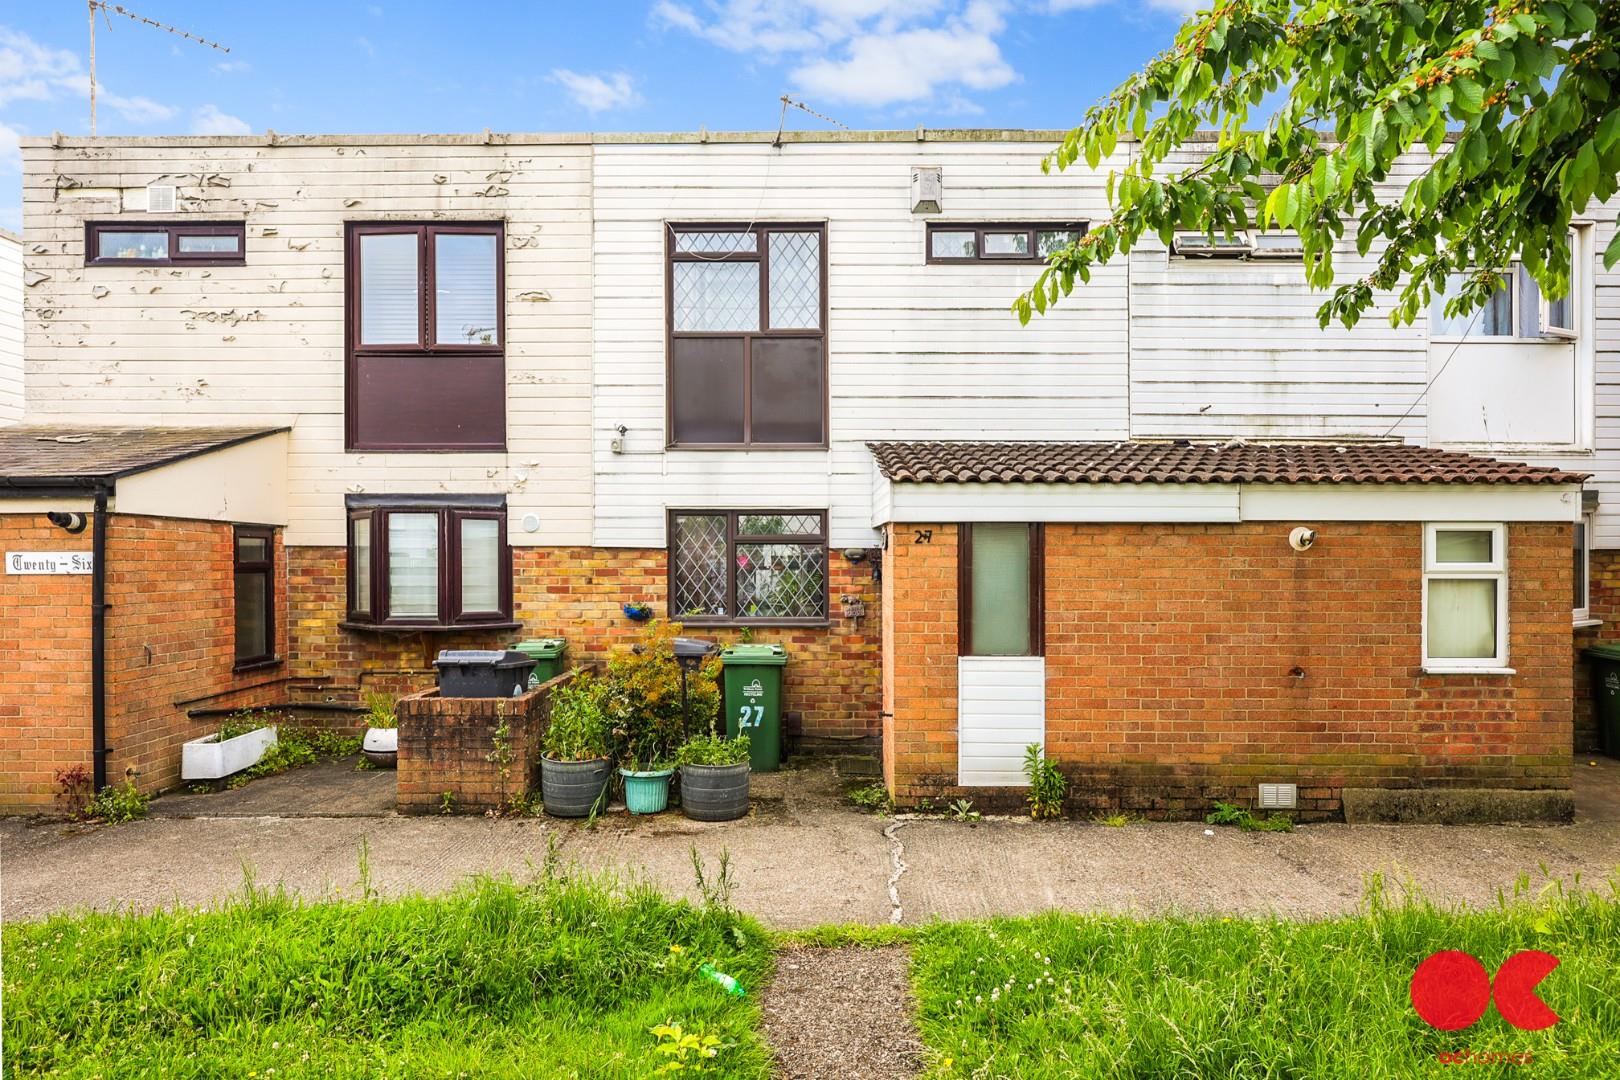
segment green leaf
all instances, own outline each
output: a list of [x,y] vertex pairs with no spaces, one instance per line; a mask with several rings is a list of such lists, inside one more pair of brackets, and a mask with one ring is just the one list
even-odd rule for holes
[[1606,270],[1613,269],[1617,262],[1620,262],[1620,230],[1617,230],[1606,247],[1603,257],[1603,263]]
[[1451,84],[1455,93],[1459,110],[1472,114],[1476,114],[1482,111],[1485,93],[1482,86],[1471,79],[1464,77],[1457,77]]

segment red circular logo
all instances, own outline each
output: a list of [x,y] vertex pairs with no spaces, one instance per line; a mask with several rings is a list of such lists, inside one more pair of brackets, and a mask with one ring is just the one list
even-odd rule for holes
[[1419,964],[1411,980],[1410,994],[1413,1007],[1427,1023],[1440,1030],[1453,1031],[1469,1027],[1483,1016],[1491,1000],[1491,982],[1488,972],[1478,960],[1466,952],[1448,950],[1434,953]]

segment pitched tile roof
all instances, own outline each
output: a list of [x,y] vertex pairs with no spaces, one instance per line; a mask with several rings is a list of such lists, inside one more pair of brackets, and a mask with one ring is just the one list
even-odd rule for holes
[[894,482],[931,483],[1175,483],[1403,484],[1422,483],[1475,484],[1575,484],[1587,478],[1585,474],[1406,444],[1254,443],[1196,444],[1184,440],[1156,442],[868,442],[883,476]]
[[121,477],[287,430],[283,427],[184,427],[108,428],[53,426],[0,427],[0,481],[71,481]]

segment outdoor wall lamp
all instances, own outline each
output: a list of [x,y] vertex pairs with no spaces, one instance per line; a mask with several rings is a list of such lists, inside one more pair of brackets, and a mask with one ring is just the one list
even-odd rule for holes
[[47,513],[47,520],[53,525],[62,529],[67,533],[75,535],[83,532],[87,526],[89,520],[85,514],[78,512],[66,512],[55,511]]
[[861,548],[848,548],[843,550],[843,555],[847,561],[853,564],[858,564],[866,559],[867,553],[865,549]]

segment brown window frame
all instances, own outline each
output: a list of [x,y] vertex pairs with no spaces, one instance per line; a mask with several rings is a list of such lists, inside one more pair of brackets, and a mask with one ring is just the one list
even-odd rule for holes
[[[275,530],[271,526],[233,526],[232,543],[233,596],[233,670],[238,671],[277,664],[282,661],[276,650]],[[263,574],[265,586],[265,652],[244,657],[235,632],[234,613],[240,609],[241,595],[236,577],[243,574]],[[267,558],[263,560],[243,560],[241,553],[242,539],[258,539],[264,541]]]
[[986,522],[983,524],[1024,524],[1030,534],[1030,651],[1022,654],[980,654],[972,651],[972,523],[962,523],[958,527],[958,655],[967,657],[978,656],[1015,656],[1040,657],[1045,655],[1044,622],[1044,525],[1040,523]]
[[[831,554],[828,537],[828,511],[813,509],[753,509],[731,510],[707,508],[668,509],[666,519],[666,611],[669,618],[688,626],[774,626],[825,627],[831,624],[830,590]],[[750,543],[783,544],[820,547],[823,553],[822,607],[826,614],[820,618],[762,617],[737,616],[737,545]],[[676,530],[675,519],[684,516],[726,517],[727,521],[726,563],[727,567],[726,616],[696,616],[679,613],[675,610],[674,578]],[[786,534],[764,535],[739,533],[738,524],[741,516],[756,516],[761,514],[817,516],[820,521],[820,531],[815,534]]]
[[[438,223],[378,221],[350,221],[345,224],[345,279],[344,302],[345,334],[345,448],[350,451],[435,452],[503,452],[506,448],[506,352],[507,348],[505,246],[505,222],[495,221]],[[360,439],[360,364],[364,361],[398,359],[409,360],[435,357],[455,362],[469,370],[484,361],[495,361],[499,373],[483,372],[485,380],[500,386],[499,400],[488,403],[487,409],[467,418],[468,437],[462,441],[413,441],[401,438]],[[493,235],[496,240],[496,273],[495,288],[497,341],[494,345],[437,343],[434,245],[440,235]],[[415,343],[361,344],[360,303],[363,270],[359,240],[366,235],[416,235],[418,239],[417,280],[418,317],[417,336]]]
[[[86,221],[85,226],[85,266],[183,266],[212,267],[245,264],[245,222],[191,222],[124,220]],[[167,232],[169,255],[161,259],[99,257],[100,237],[103,233],[118,233],[123,232]],[[217,252],[186,254],[179,251],[179,239],[186,236],[234,236],[239,243],[236,254],[224,254]]]
[[[1082,236],[1087,234],[1089,221],[1075,221],[965,222],[931,221],[927,223],[925,235],[925,260],[927,264],[940,265],[1005,264],[1044,264],[1049,260],[1038,254],[1038,234],[1042,232],[1077,232]],[[933,254],[933,235],[938,232],[973,232],[975,236],[975,255],[961,257],[938,257]],[[1028,235],[1030,255],[986,255],[984,238],[986,233],[1013,233],[1022,232]]]
[[[666,339],[665,392],[665,449],[694,450],[738,449],[761,450],[827,449],[829,445],[830,411],[830,368],[828,344],[828,269],[827,222],[668,222],[665,226],[665,315]],[[821,440],[795,443],[755,441],[752,436],[752,342],[758,338],[819,340],[821,368]],[[677,339],[717,339],[743,339],[743,439],[739,442],[679,442],[675,436],[675,401],[674,346]],[[759,331],[676,331],[674,325],[674,267],[677,262],[757,262],[759,266]],[[813,232],[819,233],[820,269],[820,325],[818,329],[796,328],[772,329],[769,320],[769,234],[773,232]],[[676,252],[677,233],[750,232],[756,236],[754,252],[711,253]]]
[[[382,631],[423,632],[480,629],[514,629],[522,625],[513,618],[513,564],[504,499],[479,496],[459,497],[381,496],[350,498],[346,520],[345,618],[340,625],[347,629]],[[388,610],[388,517],[396,513],[437,515],[438,545],[437,614],[433,617],[392,617]],[[498,611],[470,612],[461,610],[461,522],[474,519],[498,521],[500,607]],[[355,577],[354,525],[356,521],[367,521],[370,546],[370,575],[363,583]],[[371,610],[357,612],[355,600],[362,585]]]

